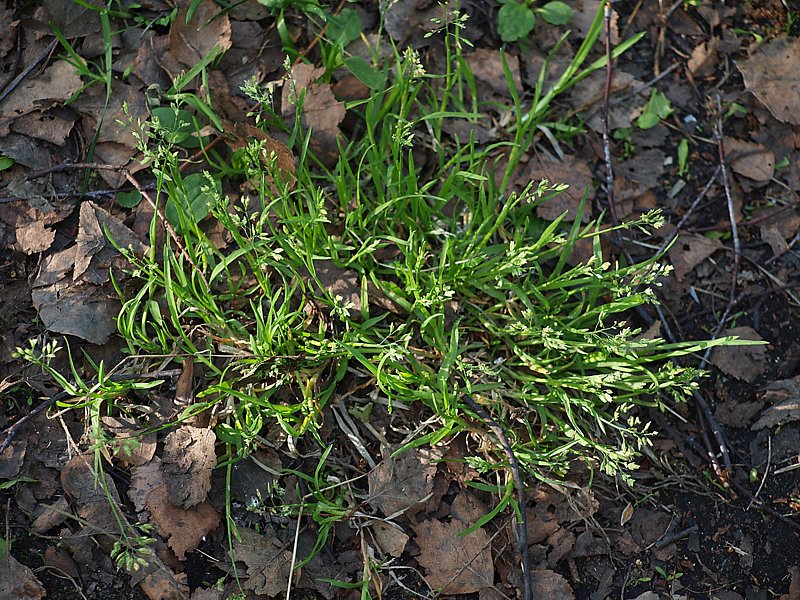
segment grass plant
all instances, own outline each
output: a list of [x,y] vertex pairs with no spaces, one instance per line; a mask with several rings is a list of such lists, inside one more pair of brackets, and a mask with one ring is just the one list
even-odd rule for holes
[[[479,419],[461,397],[467,392],[505,427],[514,451],[528,474],[543,480],[562,477],[575,459],[626,479],[651,432],[635,407],[667,408],[697,385],[698,370],[671,361],[731,339],[672,344],[644,337],[626,321],[631,309],[656,300],[652,290],[669,270],[655,258],[624,266],[604,259],[600,240],[617,228],[656,228],[662,220],[657,211],[612,229],[598,219],[568,222],[565,214],[550,223],[536,216],[536,207],[557,197],[563,186],[545,181],[532,182],[522,192],[509,194],[509,182],[557,96],[603,64],[603,58],[584,67],[602,26],[600,13],[569,68],[551,89],[544,89],[546,62],[531,100],[523,97],[506,70],[516,118],[505,141],[480,148],[473,140],[457,145],[443,138],[441,122],[449,118],[475,119],[478,107],[457,32],[449,31],[447,73],[426,74],[415,51],[394,52],[393,64],[371,66],[388,77],[385,88],[347,107],[361,118],[364,135],[341,140],[337,162],[323,167],[310,150],[310,134],[297,118],[290,139],[297,166],[294,174],[283,172],[261,142],[254,141],[236,157],[236,166],[186,175],[173,128],[152,121],[140,127],[140,148],[156,181],[155,203],[169,207],[180,239],[160,242],[158,218],[151,223],[149,251],[142,256],[120,247],[130,263],[130,282],[114,277],[123,304],[116,323],[130,353],[139,357],[192,357],[203,379],[197,398],[177,419],[212,410],[218,438],[225,446],[222,467],[249,454],[265,427],[280,427],[290,441],[309,435],[322,447],[319,468],[302,476],[312,491],[303,508],[320,524],[320,546],[334,521],[347,515],[351,507],[326,486],[324,464],[332,442],[320,435],[321,419],[347,374],[366,374],[388,406],[422,404],[435,423],[403,447],[431,444],[480,428]],[[97,414],[125,407],[108,399],[129,391],[101,376],[89,391],[73,369],[76,384],[52,372],[59,384],[88,400]],[[210,105],[182,92],[181,80],[173,88],[174,112],[193,110],[197,117],[213,123]],[[192,201],[200,195],[229,240],[223,249],[213,240]],[[233,202],[219,190],[221,173],[248,181],[254,193]],[[498,446],[496,457],[468,457],[471,465],[483,472],[506,468],[506,458]],[[434,167],[418,168],[414,148],[424,143],[434,150]],[[513,483],[495,490],[503,498],[488,520],[511,501]],[[589,243],[593,249],[588,261],[574,261],[576,245]],[[330,278],[340,279],[354,296],[331,291]],[[43,365],[42,354],[31,348],[24,357]],[[248,88],[259,103],[269,99],[252,84]],[[617,54],[637,41],[632,38],[617,48]],[[202,77],[207,61],[190,74]]]

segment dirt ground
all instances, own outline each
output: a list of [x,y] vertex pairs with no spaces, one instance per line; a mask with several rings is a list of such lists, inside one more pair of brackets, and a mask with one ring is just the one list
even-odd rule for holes
[[[641,457],[632,485],[576,470],[563,487],[529,482],[528,532],[535,598],[622,599],[800,600],[800,276],[798,192],[800,188],[800,5],[795,2],[614,1],[612,41],[645,32],[643,39],[614,63],[609,112],[615,172],[614,216],[621,221],[658,206],[669,222],[647,246],[631,235],[608,245],[610,255],[644,257],[680,224],[680,237],[667,254],[675,270],[658,291],[666,320],[677,340],[709,338],[727,307],[731,315],[721,332],[767,344],[716,349],[700,390],[714,417],[710,420],[692,399],[671,412],[646,414],[659,433]],[[100,61],[104,44],[95,13],[67,0],[50,3],[6,3],[1,14],[0,43],[0,153],[15,163],[0,173],[0,426],[5,437],[12,425],[57,391],[51,382],[32,379],[13,351],[37,335],[70,333],[74,349],[110,359],[120,356],[120,342],[101,328],[114,293],[109,282],[68,276],[55,302],[42,292],[75,267],[75,246],[85,249],[87,208],[141,236],[144,214],[112,203],[117,191],[131,188],[119,172],[104,171],[86,180],[86,171],[64,165],[85,160],[92,145],[95,163],[126,164],[136,152],[130,134],[117,124],[123,100],[135,117],[147,114],[146,90],[165,85],[210,43],[225,39],[228,50],[211,79],[242,107],[239,85],[255,74],[263,81],[280,81],[284,56],[275,20],[261,3],[247,0],[218,21],[217,40],[188,39],[166,22],[132,24],[114,40],[113,94],[103,117],[102,80],[65,105],[84,83],[65,66],[64,52],[47,24],[57,23],[80,57]],[[0,459],[4,554],[0,571],[0,598],[227,598],[238,592],[225,529],[227,483],[219,469],[212,474],[207,498],[192,511],[181,512],[146,485],[148,461],[108,463],[108,485],[123,513],[110,514],[106,496],[95,489],[84,437],[87,410],[57,411],[52,407],[24,424]],[[366,564],[372,565],[371,597],[391,599],[437,596],[490,599],[523,597],[512,515],[501,515],[469,537],[457,533],[492,509],[498,499],[466,485],[473,475],[466,466],[439,460],[458,455],[470,441],[460,436],[445,447],[417,449],[390,461],[367,431],[374,469],[355,451],[329,413],[324,433],[334,446],[330,459],[352,483],[353,510],[333,528],[320,553],[295,576],[292,598],[359,598],[362,590],[333,586],[328,581],[360,582]],[[284,597],[296,538],[299,556],[309,555],[318,531],[313,519],[283,515],[279,508],[302,483],[297,477],[269,473],[309,467],[303,457],[319,452],[313,441],[301,441],[294,457],[267,446],[235,467],[230,487],[231,517],[243,534],[233,545],[237,572],[247,598]],[[557,117],[585,129],[555,150],[544,134],[536,138],[528,169],[576,186],[592,185],[595,214],[609,209],[601,121],[605,72],[599,72],[558,98]],[[476,48],[465,55],[486,101],[509,102],[497,82],[499,49],[504,46],[524,90],[530,93],[545,57],[564,28],[540,21],[528,44],[503,44],[497,30],[498,3],[463,0],[460,8],[470,16],[463,34]],[[424,36],[436,4],[425,0],[398,0],[386,13],[386,32],[400,46],[417,45],[424,61],[435,64],[442,52],[436,40]],[[155,526],[157,566],[124,573],[112,562],[114,521],[118,517]],[[314,26],[294,8],[285,18],[292,40],[313,65],[321,62]],[[575,34],[563,48],[563,57],[573,52],[600,2],[573,0]],[[391,415],[378,404],[369,421],[381,431],[397,431],[427,417],[423,414]],[[672,110],[647,130],[637,124],[654,92],[667,99]],[[365,36],[377,35],[380,5],[367,0],[346,5],[359,13]],[[476,135],[505,136],[500,110],[477,125]],[[390,523],[375,517],[396,512],[399,496],[415,498],[415,507]],[[173,3],[145,0],[142,15],[168,16]],[[333,76],[333,97],[353,88],[352,78]],[[163,461],[170,442],[161,433],[150,442]],[[632,315],[640,328],[658,327],[656,314]],[[364,381],[353,375],[342,381],[343,390],[358,394]],[[58,277],[51,265],[67,251],[73,260]],[[174,395],[175,377],[155,395]],[[721,153],[725,158],[726,189],[719,169]],[[680,142],[687,139],[687,156],[681,160]],[[210,0],[202,0],[202,10],[216,10]],[[722,154],[715,132],[723,127]],[[332,125],[346,132],[348,120]],[[552,68],[564,68],[561,53]]]

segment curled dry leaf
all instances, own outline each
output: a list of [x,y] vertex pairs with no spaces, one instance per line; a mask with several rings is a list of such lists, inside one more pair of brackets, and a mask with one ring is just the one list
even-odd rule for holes
[[719,243],[704,237],[698,234],[682,234],[669,250],[669,257],[674,269],[675,276],[679,282],[683,281],[686,275],[721,247]]
[[703,77],[707,75],[712,74],[717,62],[717,51],[719,44],[719,38],[715,36],[695,47],[689,60],[688,59],[687,67],[691,75],[695,77]]
[[400,557],[405,549],[406,545],[410,538],[399,526],[386,522],[380,521],[375,521],[372,526],[376,541],[381,550],[386,554],[393,557]]
[[752,431],[800,420],[800,376],[796,378],[776,381],[767,386],[766,391],[762,399],[764,403],[773,403],[762,412],[757,421],[751,425]]
[[235,541],[231,558],[237,563],[244,563],[247,579],[243,584],[244,588],[260,595],[271,597],[285,591],[286,585],[291,573],[292,554],[276,536],[269,525],[265,530],[263,535],[246,528],[238,528],[239,540]]
[[9,118],[26,113],[52,102],[63,102],[70,98],[83,85],[76,69],[65,60],[61,60],[54,63],[37,77],[23,81],[4,101],[0,102],[0,120]]
[[312,142],[323,159],[336,158],[338,151],[336,140],[339,133],[339,125],[345,117],[345,105],[336,99],[329,84],[317,83],[317,79],[324,73],[324,69],[301,63],[294,66],[283,85],[281,101],[283,115],[289,117],[295,113],[295,107],[302,97],[302,123],[312,131]]
[[574,221],[585,192],[587,196],[587,204],[581,217],[582,222],[589,221],[591,202],[594,197],[593,175],[586,162],[578,159],[573,156],[566,156],[562,162],[551,160],[539,155],[535,160],[531,161],[530,173],[531,179],[546,179],[553,184],[566,184],[570,186],[562,193],[548,201],[537,206],[536,211],[538,216],[547,220],[554,220],[564,212],[568,212],[567,221]]
[[735,173],[756,181],[763,182],[768,181],[773,177],[775,169],[775,157],[772,151],[761,144],[727,137],[723,139],[726,157]]

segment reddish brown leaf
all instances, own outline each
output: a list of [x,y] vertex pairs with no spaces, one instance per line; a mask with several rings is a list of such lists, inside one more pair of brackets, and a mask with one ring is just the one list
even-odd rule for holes
[[219,515],[209,502],[207,501],[188,509],[177,507],[170,502],[166,485],[162,486],[149,493],[147,499],[147,507],[151,514],[153,521],[179,559],[183,561],[186,553],[195,549],[205,536],[216,528],[219,523]]
[[[447,524],[437,520],[428,520],[414,527],[416,542],[421,550],[418,561],[425,569],[426,573],[425,579],[432,588],[439,590],[446,594],[469,594],[491,586],[494,578],[494,569],[489,536],[483,529],[479,529],[466,536],[459,535],[466,527],[461,521],[454,519]],[[550,596],[535,596],[540,599]]]
[[[191,2],[184,0],[178,13],[172,22],[170,29],[170,53],[180,62],[187,67],[193,67],[217,46],[223,52],[231,47],[231,26],[229,18],[225,12],[211,0],[203,0],[196,6]],[[195,9],[188,24],[187,17],[189,8],[194,6]]]
[[211,486],[211,473],[216,463],[215,445],[216,437],[211,429],[188,426],[185,425],[166,436],[162,462],[162,466],[170,500],[174,505],[188,508],[204,501]]

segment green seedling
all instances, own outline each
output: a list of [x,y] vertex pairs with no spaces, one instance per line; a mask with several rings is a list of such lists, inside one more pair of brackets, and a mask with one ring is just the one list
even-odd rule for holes
[[621,160],[627,158],[633,155],[635,151],[635,147],[632,140],[632,128],[621,128],[614,131],[613,138],[618,141],[622,142],[622,148],[619,154]]
[[682,138],[677,148],[678,168],[678,173],[681,177],[685,177],[689,172],[688,158],[689,154],[689,147],[687,138]]
[[651,89],[650,97],[641,114],[636,121],[637,126],[641,129],[649,129],[656,126],[662,120],[667,118],[674,111],[668,98],[663,94],[655,89]]
[[532,0],[524,0],[520,3],[516,0],[499,0],[502,5],[498,13],[498,30],[504,42],[514,42],[527,37],[534,29],[538,16],[548,23],[554,25],[564,25],[568,23],[574,14],[573,9],[563,2],[558,0],[547,2],[539,6]]

